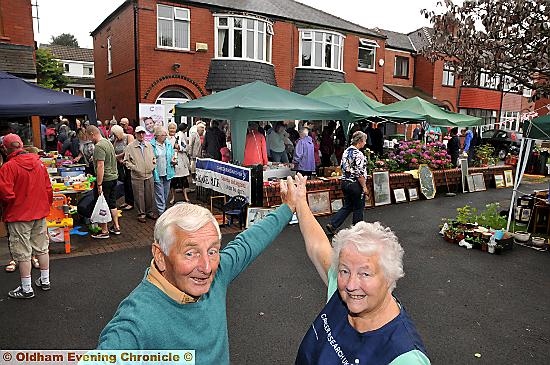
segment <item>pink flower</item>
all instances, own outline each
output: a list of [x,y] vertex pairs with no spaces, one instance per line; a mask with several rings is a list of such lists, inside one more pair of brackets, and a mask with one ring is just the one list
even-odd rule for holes
[[418,162],[417,158],[412,158],[411,161],[411,163],[418,163]]

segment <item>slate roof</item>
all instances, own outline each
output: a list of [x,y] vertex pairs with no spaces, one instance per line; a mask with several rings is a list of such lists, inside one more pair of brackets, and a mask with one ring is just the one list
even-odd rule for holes
[[26,78],[36,78],[36,68],[33,55],[34,51],[34,48],[30,46],[7,44],[8,43],[0,43],[0,71],[7,72],[15,76]]
[[408,99],[417,96],[431,103],[439,106],[448,109],[448,106],[418,88],[414,87],[403,86],[391,85],[385,84],[384,87],[387,88],[403,97],[404,99]]
[[87,62],[94,62],[93,53],[93,49],[66,46],[49,44],[41,44],[39,48],[49,49],[53,55],[55,59],[66,60],[78,61]]
[[416,50],[419,52],[425,47],[431,44],[431,40],[434,32],[432,28],[423,27],[407,34]]
[[[383,38],[385,37],[374,30],[369,29],[330,14],[293,0],[207,0],[185,1],[171,0],[176,4],[193,4],[199,6],[208,6],[225,10],[234,10],[248,12],[269,17],[273,17],[288,20],[301,22],[326,28],[351,32]],[[114,17],[127,5],[131,4],[133,0],[126,0],[123,4],[107,17],[91,34],[95,34],[104,24]]]
[[407,34],[405,34],[393,31],[381,29],[377,29],[380,33],[384,34],[387,38],[386,43],[386,47],[394,49],[402,50],[411,52],[415,52],[416,50],[409,37]]

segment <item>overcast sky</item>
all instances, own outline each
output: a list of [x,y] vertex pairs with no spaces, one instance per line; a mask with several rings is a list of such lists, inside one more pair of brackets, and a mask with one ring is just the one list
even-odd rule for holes
[[[422,8],[435,9],[437,0],[384,0],[380,1],[368,0],[299,0],[301,2],[362,26],[370,28],[376,27],[403,33],[407,33],[423,26],[429,26],[429,22],[419,13]],[[122,0],[32,0],[32,4],[38,1],[39,31],[35,20],[35,39],[40,43],[49,43],[51,37],[64,33],[70,33],[75,35],[81,47],[92,48],[92,39],[89,33],[93,30],[113,11],[124,1]]]

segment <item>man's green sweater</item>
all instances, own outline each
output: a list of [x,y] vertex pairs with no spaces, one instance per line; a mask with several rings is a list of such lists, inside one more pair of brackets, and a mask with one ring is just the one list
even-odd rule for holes
[[208,294],[203,295],[196,303],[180,304],[172,299],[156,286],[147,280],[148,269],[142,281],[119,306],[113,318],[102,331],[99,340],[98,349],[107,350],[137,349],[150,350],[195,350],[196,364],[229,364],[229,351],[226,310],[226,295],[228,286],[279,234],[286,226],[293,215],[289,207],[285,204],[240,234],[220,251],[220,264]]

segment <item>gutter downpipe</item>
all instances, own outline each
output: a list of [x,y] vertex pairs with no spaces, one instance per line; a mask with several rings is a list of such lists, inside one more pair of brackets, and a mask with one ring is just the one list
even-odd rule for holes
[[135,63],[134,68],[134,72],[135,86],[134,84],[135,92],[135,112],[136,120],[135,118],[136,126],[139,125],[139,105],[140,97],[139,99],[140,94],[139,85],[140,85],[139,80],[139,53],[138,48],[139,44],[138,37],[138,13],[139,7],[138,0],[133,0],[134,20],[134,61]]

